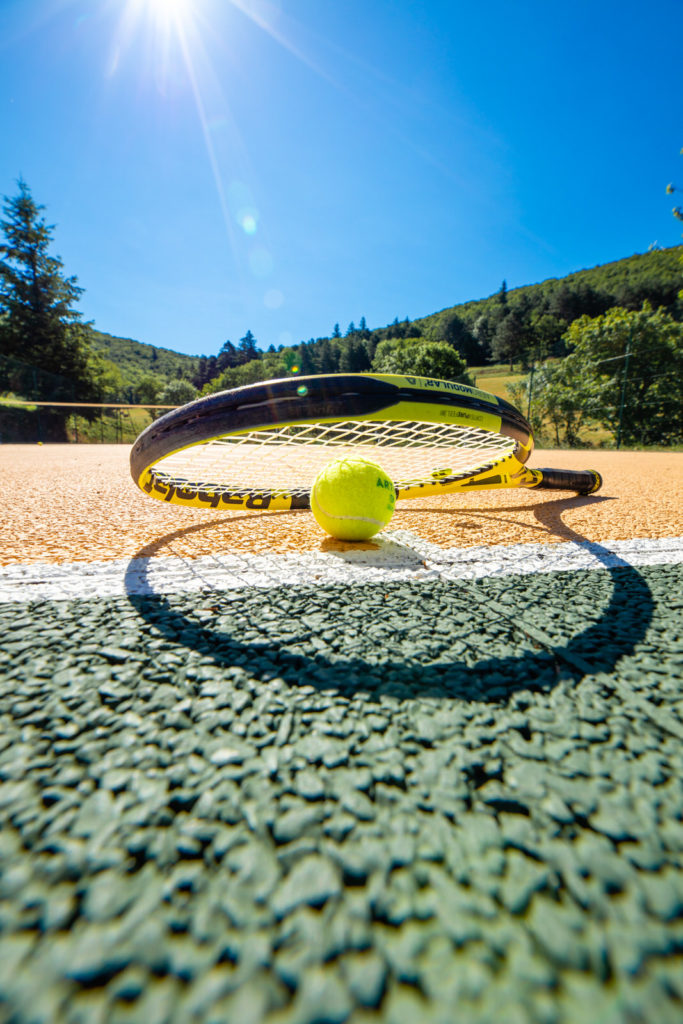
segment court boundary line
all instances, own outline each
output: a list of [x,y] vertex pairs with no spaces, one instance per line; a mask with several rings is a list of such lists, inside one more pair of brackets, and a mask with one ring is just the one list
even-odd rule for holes
[[375,537],[376,547],[358,550],[344,549],[297,554],[293,553],[271,554],[235,553],[189,557],[176,555],[88,562],[12,564],[0,568],[0,603],[11,603],[120,597],[133,594],[149,596],[277,587],[342,585],[351,586],[390,582],[474,581],[483,578],[530,575],[579,570],[603,570],[623,566],[683,564],[683,537],[594,542],[590,541],[460,548],[442,548],[407,531],[395,531]]

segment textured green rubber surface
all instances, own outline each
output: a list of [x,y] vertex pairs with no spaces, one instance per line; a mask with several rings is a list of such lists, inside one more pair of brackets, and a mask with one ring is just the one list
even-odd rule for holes
[[0,1020],[10,1022],[284,1024],[467,1022],[619,1024],[679,1022],[683,1006],[683,710],[680,565],[456,582],[294,589],[0,606]]

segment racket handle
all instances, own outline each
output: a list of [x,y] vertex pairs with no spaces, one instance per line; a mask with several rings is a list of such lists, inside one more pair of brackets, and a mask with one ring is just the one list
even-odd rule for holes
[[535,486],[541,489],[553,489],[574,491],[584,495],[595,493],[602,486],[602,478],[599,473],[593,470],[578,471],[554,469],[539,469],[543,479]]

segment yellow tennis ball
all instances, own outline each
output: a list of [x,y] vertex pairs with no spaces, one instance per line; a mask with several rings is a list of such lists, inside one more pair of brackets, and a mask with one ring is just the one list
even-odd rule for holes
[[343,540],[365,540],[371,537],[388,524],[394,512],[396,497],[394,485],[381,467],[359,456],[351,456],[335,459],[322,469],[315,479],[311,491],[311,509],[318,524],[333,537]]

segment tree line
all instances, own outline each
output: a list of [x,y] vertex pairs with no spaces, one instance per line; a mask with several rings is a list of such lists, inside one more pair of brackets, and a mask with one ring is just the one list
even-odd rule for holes
[[503,363],[530,373],[514,396],[524,411],[530,412],[540,434],[549,432],[557,443],[577,444],[586,420],[598,420],[614,433],[618,442],[677,443],[681,436],[681,321],[683,317],[680,248],[653,251],[530,286],[509,290],[505,281],[489,298],[465,303],[411,322],[407,317],[371,331],[363,316],[343,333],[337,322],[328,336],[263,350],[250,329],[236,344],[226,339],[215,356],[186,357],[153,348],[144,369],[136,368],[134,351],[119,355],[119,364],[105,357],[104,337],[85,322],[75,307],[82,292],[75,277],[66,276],[60,259],[50,254],[53,227],[47,225],[25,182],[20,179],[17,196],[4,199],[0,261],[0,389],[37,400],[99,402],[123,400],[148,404],[182,404],[195,396],[274,377],[347,372],[409,373],[474,383],[469,367]]

